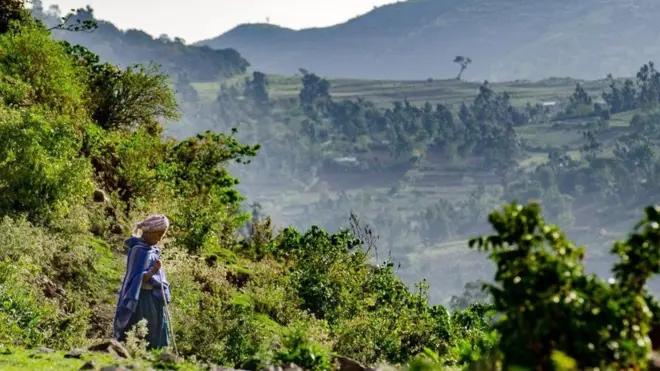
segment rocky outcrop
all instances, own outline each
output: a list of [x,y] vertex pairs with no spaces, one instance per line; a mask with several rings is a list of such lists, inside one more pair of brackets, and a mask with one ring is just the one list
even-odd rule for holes
[[96,189],[94,192],[93,197],[94,202],[101,203],[110,204],[111,201],[110,198],[104,190],[100,189]]
[[262,371],[304,371],[302,368],[292,363],[288,363],[278,366],[271,366]]
[[93,361],[88,361],[78,370],[95,370],[97,367],[95,362]]
[[106,366],[100,369],[100,371],[129,371],[129,368],[119,365],[112,365],[110,366]]
[[83,356],[87,351],[83,349],[74,349],[64,355],[64,358],[68,358],[81,359]]
[[117,341],[113,339],[113,340],[106,341],[92,346],[88,348],[89,351],[96,352],[102,352],[111,354],[117,358],[122,359],[130,359],[131,357],[129,352],[122,344]]
[[341,356],[337,356],[335,359],[335,363],[337,364],[339,371],[365,371],[367,368],[357,361],[349,358]]
[[159,354],[158,361],[166,363],[175,364],[178,362],[178,357],[174,354],[167,352],[166,352]]

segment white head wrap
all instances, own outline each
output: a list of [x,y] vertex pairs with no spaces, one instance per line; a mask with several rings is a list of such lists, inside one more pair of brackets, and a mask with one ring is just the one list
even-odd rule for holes
[[163,232],[167,230],[170,225],[170,221],[165,215],[161,214],[155,214],[157,215],[152,215],[137,224],[136,227],[141,230],[145,233],[154,232]]

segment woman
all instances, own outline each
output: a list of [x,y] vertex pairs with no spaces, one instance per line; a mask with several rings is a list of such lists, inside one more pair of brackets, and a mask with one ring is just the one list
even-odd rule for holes
[[[114,321],[114,337],[120,341],[125,341],[126,333],[142,319],[146,319],[148,331],[147,340],[149,349],[165,347],[169,345],[167,322],[164,307],[165,301],[170,302],[169,284],[161,267],[160,250],[156,245],[162,240],[169,227],[170,223],[167,217],[163,215],[153,215],[137,224],[132,237],[126,240],[125,243],[129,249],[127,261],[127,268],[120,293]],[[141,237],[135,237],[138,228],[142,231]]]

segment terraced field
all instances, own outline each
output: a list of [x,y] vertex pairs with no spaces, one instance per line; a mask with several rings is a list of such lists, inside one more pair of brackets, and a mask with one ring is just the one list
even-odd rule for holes
[[[456,201],[463,199],[481,183],[492,189],[499,187],[499,179],[490,172],[470,170],[467,162],[456,163],[437,153],[429,152],[423,165],[415,170],[380,173],[342,173],[321,175],[312,186],[302,185],[296,189],[278,183],[277,179],[264,179],[255,175],[241,180],[250,200],[258,201],[278,225],[298,225],[302,222],[321,219],[318,215],[310,215],[309,205],[322,199],[323,195],[335,198],[340,190],[351,196],[370,197],[373,203],[361,204],[358,200],[353,210],[368,220],[378,215],[375,206],[381,201],[393,212],[408,216],[441,199]],[[410,284],[426,277],[432,285],[431,294],[435,301],[443,301],[453,294],[458,294],[467,280],[492,278],[493,267],[484,254],[469,250],[465,239],[442,242],[432,247],[420,246],[399,261],[402,265],[399,274]],[[413,104],[434,103],[456,106],[462,102],[472,100],[478,93],[480,83],[453,80],[433,81],[391,81],[331,80],[331,93],[334,98],[355,99],[359,97],[374,101],[382,107],[388,107],[393,101],[407,99]],[[566,148],[574,158],[580,156],[579,148],[583,143],[582,132],[595,124],[594,119],[579,119],[517,127],[518,135],[527,142],[528,156],[521,164],[530,169],[547,160],[549,148]],[[577,80],[565,79],[555,79],[536,82],[514,82],[493,84],[494,91],[509,91],[515,105],[522,106],[526,104],[566,99],[573,93]],[[585,227],[595,210],[590,206],[579,206],[581,200],[576,200],[575,227],[568,231],[569,236],[584,237],[599,244],[606,244],[630,230],[630,222],[626,221],[608,227],[606,232]],[[613,116],[608,128],[598,132],[597,139],[605,146],[605,154],[610,153],[617,137],[629,130],[628,125],[635,111]],[[284,99],[296,97],[300,88],[300,76],[269,76],[271,97]],[[590,255],[591,271],[606,272],[610,260],[600,251]],[[204,99],[213,99],[220,88],[219,84],[206,83],[194,85]],[[581,83],[586,91],[598,100],[605,81],[590,81]],[[487,232],[484,226],[475,226],[473,235]],[[369,153],[372,158],[379,154]]]
[[[338,99],[355,99],[360,97],[373,101],[382,106],[389,106],[392,101],[407,99],[411,104],[423,104],[428,101],[433,104],[441,103],[447,105],[454,105],[470,99],[477,95],[479,87],[482,82],[466,82],[453,79],[449,80],[434,80],[420,81],[331,79],[331,95]],[[529,102],[533,104],[538,102],[553,101],[571,95],[578,82],[581,82],[586,91],[593,95],[600,95],[605,85],[604,80],[592,81],[583,81],[565,78],[566,79],[550,79],[536,82],[522,81],[492,84],[494,91],[506,91],[510,93],[514,105],[522,106]],[[285,98],[296,97],[302,85],[300,76],[268,75],[270,95],[275,98]],[[193,85],[204,99],[214,99],[220,87],[221,83],[200,83]],[[247,75],[242,75],[223,82],[227,84],[244,80]]]

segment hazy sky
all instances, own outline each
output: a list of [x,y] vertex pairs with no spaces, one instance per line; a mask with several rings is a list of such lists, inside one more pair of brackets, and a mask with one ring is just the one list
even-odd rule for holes
[[63,12],[88,5],[92,6],[97,18],[110,21],[121,29],[132,28],[141,29],[155,36],[165,33],[171,36],[183,37],[188,43],[216,36],[242,23],[266,22],[267,16],[271,23],[295,29],[333,25],[370,11],[373,7],[395,2],[391,0],[189,0],[183,1],[163,0],[43,0],[44,8],[56,3]]

